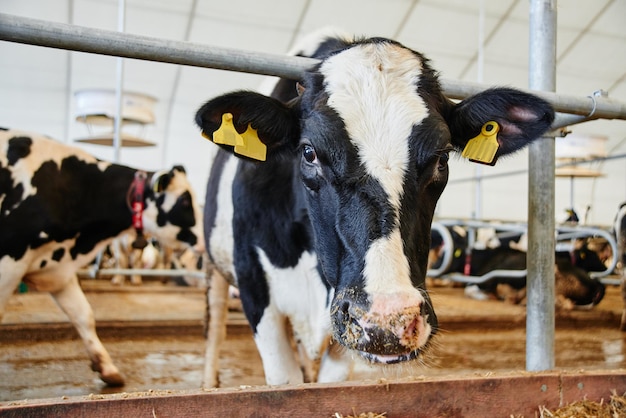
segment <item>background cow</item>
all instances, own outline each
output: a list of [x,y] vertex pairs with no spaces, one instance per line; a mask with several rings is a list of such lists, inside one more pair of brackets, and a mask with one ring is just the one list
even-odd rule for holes
[[[445,273],[462,273],[467,275],[480,277],[497,270],[525,270],[527,266],[527,255],[524,244],[519,244],[525,235],[508,232],[507,238],[496,238],[494,234],[487,242],[478,242],[468,251],[468,231],[458,226],[448,228],[453,244],[452,259]],[[570,252],[560,251],[555,253],[555,291],[557,308],[570,309],[576,306],[581,307],[594,307],[604,298],[605,287],[599,280],[590,277],[589,272],[605,271],[607,267],[596,252],[588,248],[587,240],[580,240],[577,247]],[[490,299],[500,299],[515,304],[525,301],[526,293],[526,276],[511,276],[497,275],[477,284],[466,286],[465,292],[468,297],[481,300]],[[437,269],[443,258],[443,244],[441,235],[438,231],[432,230],[431,252],[432,266]]]
[[[22,280],[35,290],[50,292],[77,330],[86,347],[92,362],[92,369],[100,373],[101,379],[109,385],[121,385],[124,381],[96,334],[92,310],[80,287],[76,274],[77,270],[89,262],[116,236],[133,230],[140,224],[145,231],[172,245],[195,246],[199,251],[203,250],[203,238],[198,207],[183,168],[178,166],[158,176],[131,168],[98,160],[82,150],[33,134],[10,130],[1,130],[0,138],[0,316],[9,298]],[[131,203],[141,203],[143,212],[131,212]],[[138,190],[142,190],[140,201],[131,202],[133,196],[138,197]]]
[[[332,356],[323,359],[319,373],[319,381],[344,379],[350,371],[345,359],[351,352],[373,363],[394,363],[415,359],[428,345],[439,324],[424,285],[432,219],[435,206],[448,180],[448,152],[463,149],[471,138],[476,137],[489,120],[499,124],[496,157],[519,150],[548,129],[554,116],[550,105],[534,96],[506,88],[487,90],[456,104],[443,95],[435,72],[423,55],[385,38],[353,40],[330,36],[300,49],[300,54],[321,59],[321,63],[307,71],[297,87],[294,81],[281,80],[270,97],[242,90],[212,99],[198,110],[196,120],[206,137],[223,145],[213,164],[207,188],[205,211],[205,236],[210,258],[220,274],[239,287],[242,303],[262,359],[268,384],[298,383],[303,379],[286,331],[287,321],[308,357],[318,357],[328,336],[351,351],[339,359]],[[208,358],[204,386],[215,385],[216,367]],[[206,355],[214,355],[219,339],[209,339]],[[213,282],[226,291],[220,279]],[[213,332],[223,337],[223,328]]]
[[[106,247],[99,259],[97,269],[132,269],[148,268],[144,262],[144,255],[152,255],[154,250],[151,238],[147,240],[147,245],[142,248],[138,248],[132,244],[136,241],[136,233],[133,231],[117,237]],[[114,285],[121,285],[125,283],[126,275],[120,274],[114,274],[110,281]],[[142,277],[138,273],[129,275],[131,285],[139,285],[142,283]]]
[[[107,278],[112,275],[106,271],[112,269],[173,270],[186,270],[179,276],[174,276],[167,274],[160,275],[156,272],[148,272],[144,274],[153,279],[159,280],[164,283],[171,281],[180,286],[206,287],[206,257],[205,252],[199,253],[190,247],[174,248],[162,244],[153,238],[148,239],[147,245],[142,249],[132,247],[135,237],[135,233],[116,238],[103,252],[101,256],[95,260],[92,269],[97,278]],[[113,285],[124,285],[126,274],[114,274],[110,280]],[[129,275],[131,285],[141,285],[143,281],[142,275],[134,273]]]

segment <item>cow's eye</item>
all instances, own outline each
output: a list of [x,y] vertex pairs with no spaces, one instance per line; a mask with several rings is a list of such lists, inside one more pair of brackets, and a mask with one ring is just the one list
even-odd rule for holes
[[443,152],[439,157],[438,166],[438,170],[440,170],[441,171],[446,169],[448,164],[449,158],[449,152]]
[[302,154],[305,160],[309,163],[314,163],[317,159],[317,155],[315,150],[311,145],[305,144],[302,148]]
[[450,158],[450,154],[446,152],[446,153],[440,155],[439,158],[439,169],[441,170],[445,169],[448,165],[448,161]]
[[316,193],[320,190],[323,180],[322,169],[316,152],[314,147],[308,143],[303,143],[301,147],[302,158],[300,162],[300,168],[304,184],[310,192]]

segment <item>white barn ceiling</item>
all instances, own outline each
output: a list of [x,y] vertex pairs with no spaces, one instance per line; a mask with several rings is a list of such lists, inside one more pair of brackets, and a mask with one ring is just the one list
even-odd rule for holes
[[[206,0],[126,0],[125,31],[129,33],[238,49],[282,54],[302,35],[324,26],[335,26],[359,35],[391,37],[427,55],[444,78],[526,88],[528,84],[529,0],[231,0],[227,2]],[[224,92],[240,88],[255,89],[263,81],[263,76],[124,59],[124,90],[152,95],[158,100],[155,108],[156,122],[139,134],[158,145],[153,148],[122,148],[120,162],[136,167],[153,170],[180,163],[185,165],[200,196],[204,196],[204,187],[214,146],[201,138],[193,122],[195,111],[206,100]],[[35,131],[75,144],[74,139],[88,135],[86,126],[74,120],[74,92],[89,88],[116,88],[116,58],[5,42],[0,42],[0,125]],[[626,103],[626,0],[558,0],[557,5],[557,93],[587,96],[600,89],[607,91],[610,98]],[[118,4],[116,0],[0,0],[0,12],[27,17],[116,31],[118,23]],[[626,158],[610,160],[592,167],[605,173],[600,179],[576,179],[574,196],[577,209],[591,204],[590,221],[597,224],[610,224],[620,202],[626,201]],[[482,181],[482,214],[486,218],[525,220],[527,205],[527,179],[524,173]],[[475,211],[475,185],[459,180],[475,174],[475,166],[459,159],[453,162],[451,181],[438,207],[438,215],[468,217]],[[609,137],[605,148],[613,155],[626,154],[626,121],[594,121],[571,127],[575,132]],[[524,170],[527,166],[527,153],[499,162],[497,167],[480,169],[486,175]],[[570,205],[570,182],[559,178],[557,182],[556,215]],[[478,74],[480,4],[484,7],[484,55],[482,76]],[[109,147],[80,144],[84,148],[103,159],[114,160],[113,150]]]

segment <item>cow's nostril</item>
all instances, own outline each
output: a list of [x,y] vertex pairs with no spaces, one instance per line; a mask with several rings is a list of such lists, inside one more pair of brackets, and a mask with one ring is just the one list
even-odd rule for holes
[[415,318],[407,324],[404,330],[404,338],[409,340],[413,338],[417,332],[416,327],[417,329],[418,320],[416,316]]
[[349,347],[354,346],[359,343],[359,342],[363,336],[364,332],[363,328],[359,324],[358,320],[353,311],[354,307],[350,301],[345,299],[337,302],[334,314],[336,327],[335,329],[337,341],[342,341],[344,345]]
[[349,316],[350,302],[346,300],[343,300],[339,305],[338,309],[340,314]]
[[419,317],[418,315],[414,315],[411,319],[407,319],[407,320],[402,330],[398,336],[401,344],[407,347],[414,348],[418,348],[420,344]]
[[344,300],[340,302],[337,306],[336,316],[337,316],[338,323],[346,327],[350,324],[351,320],[350,309],[351,305],[349,301]]

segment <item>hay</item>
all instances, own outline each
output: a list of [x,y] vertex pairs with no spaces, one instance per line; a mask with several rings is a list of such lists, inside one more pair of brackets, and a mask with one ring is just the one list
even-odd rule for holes
[[554,411],[551,411],[544,407],[540,407],[540,418],[613,418],[626,417],[626,392],[623,396],[618,396],[614,393],[607,404],[603,400],[596,402],[585,400],[576,402],[560,408]]
[[[586,400],[578,401],[552,411],[544,407],[539,407],[540,418],[621,418],[626,417],[626,393],[618,397],[614,392],[607,404],[604,400],[597,402]],[[379,413],[367,412],[358,414],[353,410],[353,415],[343,415],[339,413],[335,413],[331,418],[386,418],[386,413]],[[522,416],[516,415],[511,415],[511,418],[523,418]]]

